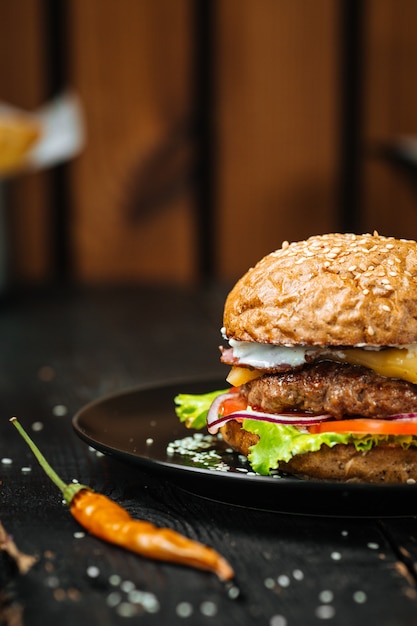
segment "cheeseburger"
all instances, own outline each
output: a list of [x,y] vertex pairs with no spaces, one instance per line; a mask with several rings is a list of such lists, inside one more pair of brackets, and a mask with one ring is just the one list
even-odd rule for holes
[[227,444],[248,458],[254,472],[268,474],[276,470],[306,478],[328,480],[397,483],[417,481],[417,242],[374,235],[328,234],[293,243],[284,242],[281,248],[265,257],[238,281],[226,299],[222,333],[227,345],[221,348],[221,361],[231,368],[227,380],[231,388],[199,396],[180,394],[176,399],[178,417],[190,427],[207,426],[210,433],[219,433]]

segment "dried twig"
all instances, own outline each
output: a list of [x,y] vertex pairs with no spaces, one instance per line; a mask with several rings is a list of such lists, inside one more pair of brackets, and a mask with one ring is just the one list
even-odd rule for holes
[[29,571],[36,561],[36,557],[23,553],[18,549],[11,536],[7,534],[3,526],[0,521],[0,550],[5,552],[15,563],[20,574],[25,574]]

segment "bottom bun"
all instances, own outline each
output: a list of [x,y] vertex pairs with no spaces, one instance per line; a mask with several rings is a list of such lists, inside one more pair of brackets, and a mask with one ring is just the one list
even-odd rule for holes
[[[324,445],[317,451],[297,455],[288,462],[279,462],[279,470],[302,478],[349,482],[392,483],[405,483],[409,481],[417,481],[417,448],[413,447],[406,449],[394,444],[381,444],[365,452],[358,452],[352,444],[338,444],[332,447]],[[233,420],[228,422],[221,429],[221,433],[225,442],[242,455],[248,456],[250,447],[256,444],[259,439],[258,435],[245,431],[239,422]]]

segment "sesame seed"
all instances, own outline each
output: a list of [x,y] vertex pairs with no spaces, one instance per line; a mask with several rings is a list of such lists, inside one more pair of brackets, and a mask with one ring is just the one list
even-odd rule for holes
[[353,595],[353,599],[356,603],[361,604],[365,603],[367,599],[367,596],[365,592],[363,591],[355,591]]
[[135,606],[130,603],[126,602],[121,602],[117,607],[117,613],[122,617],[131,617],[135,615],[137,611]]
[[293,571],[293,576],[295,580],[300,581],[304,579],[304,574],[302,570],[298,569],[297,569]]
[[348,270],[348,271],[353,272],[355,271],[357,267],[356,265],[353,265],[349,267]]
[[99,568],[95,566],[89,566],[87,569],[87,575],[91,578],[96,578],[99,576],[100,572]]
[[319,597],[320,602],[324,604],[326,603],[327,604],[333,601],[334,597],[333,591],[329,590],[324,590],[320,592]]
[[384,305],[381,306],[381,309],[388,312],[390,311],[390,307],[389,306],[384,304]]
[[329,605],[322,605],[318,607],[317,608],[315,612],[316,616],[317,617],[321,619],[329,619],[333,618],[335,614],[335,610],[333,606]]
[[1,460],[1,463],[4,465],[11,465],[13,461],[12,460],[12,459],[7,457],[3,457]]
[[270,626],[287,626],[287,620],[284,616],[280,615],[275,615],[271,617],[270,622]]
[[68,412],[68,410],[66,406],[61,404],[57,404],[59,405],[55,405],[52,410],[53,415],[58,417],[65,416]]
[[116,592],[112,592],[107,596],[106,603],[107,605],[112,608],[116,607],[121,601],[122,597],[120,593]]
[[210,601],[205,601],[200,605],[200,610],[202,614],[208,617],[212,617],[216,615],[218,610],[217,606],[214,602]]
[[369,289],[365,288],[364,290],[363,288],[363,293],[364,295],[368,295],[369,293]]
[[59,580],[57,576],[49,576],[45,579],[45,583],[47,587],[52,588],[50,589],[57,588],[59,585]]
[[375,333],[374,329],[370,326],[369,325],[367,331],[369,335],[373,336]]
[[232,586],[228,588],[227,594],[229,598],[233,600],[238,598],[240,595],[240,590],[236,585],[232,585]]
[[193,612],[193,608],[191,604],[188,602],[183,601],[178,604],[176,608],[176,614],[180,617],[185,617],[183,618],[189,617],[191,616]]

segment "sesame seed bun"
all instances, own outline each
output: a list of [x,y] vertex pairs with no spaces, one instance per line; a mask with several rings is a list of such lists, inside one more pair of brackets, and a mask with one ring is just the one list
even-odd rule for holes
[[286,345],[371,346],[393,346],[417,343],[417,245],[415,241],[375,235],[331,234],[312,237],[304,241],[283,244],[281,248],[265,257],[236,283],[226,300],[223,321],[226,335],[229,339]]

